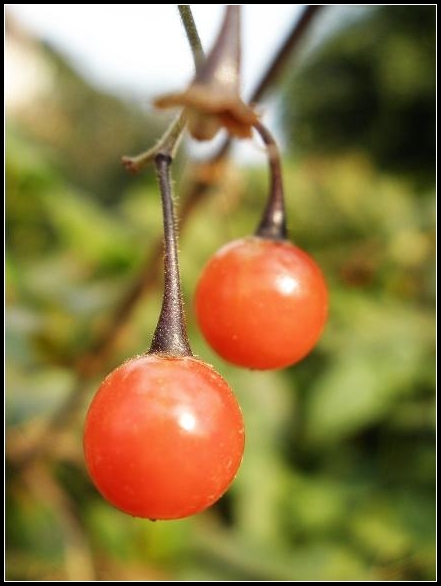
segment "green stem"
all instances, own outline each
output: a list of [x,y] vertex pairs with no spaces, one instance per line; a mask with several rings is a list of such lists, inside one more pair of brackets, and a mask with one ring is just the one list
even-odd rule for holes
[[[122,156],[122,163],[127,170],[133,173],[137,173],[145,168],[156,159],[157,155],[174,158],[186,125],[184,109],[172,123],[171,123],[157,143],[157,144],[136,156]],[[194,60],[196,71],[204,59],[204,53],[191,10],[189,5],[177,5]]]
[[127,170],[133,173],[139,172],[155,160],[156,156],[160,154],[166,156],[173,158],[176,152],[183,134],[186,122],[183,110],[169,126],[156,145],[141,154],[134,156],[122,156],[122,163]]
[[192,54],[196,71],[197,72],[201,64],[204,60],[204,53],[200,39],[190,6],[188,5],[177,5],[181,20],[185,30]]

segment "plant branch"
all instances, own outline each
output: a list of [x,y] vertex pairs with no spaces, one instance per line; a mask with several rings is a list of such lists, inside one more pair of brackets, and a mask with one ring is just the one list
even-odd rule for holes
[[[169,156],[174,158],[186,125],[185,110],[182,110],[175,120],[169,125],[163,135],[154,146],[139,154],[134,156],[122,156],[122,163],[128,172],[136,173],[147,167],[150,163],[154,162],[157,155]],[[204,58],[204,54],[202,46],[190,6],[188,5],[177,5],[190,47],[194,61],[196,72]]]
[[132,173],[136,173],[147,167],[150,163],[154,161],[157,155],[169,156],[173,158],[175,155],[184,131],[186,122],[184,112],[182,110],[175,120],[171,123],[157,143],[152,147],[146,151],[136,156],[122,156],[122,162],[125,168]]
[[267,152],[270,171],[270,184],[269,195],[266,206],[264,210],[262,218],[256,232],[256,236],[277,240],[282,240],[287,238],[285,205],[280,154],[275,140],[271,133],[260,123],[256,123],[255,128],[265,144]]
[[250,100],[251,103],[258,102],[279,77],[286,66],[288,61],[292,58],[294,52],[298,47],[300,41],[310,26],[313,19],[324,5],[307,5],[301,16],[296,22],[269,66],[252,93]]
[[190,6],[188,5],[177,5],[178,9],[186,34],[190,47],[194,62],[196,73],[204,59],[204,52]]

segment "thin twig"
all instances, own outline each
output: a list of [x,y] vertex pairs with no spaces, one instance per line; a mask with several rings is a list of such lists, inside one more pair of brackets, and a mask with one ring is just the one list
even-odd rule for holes
[[[134,156],[122,156],[122,163],[127,170],[132,173],[136,173],[147,167],[150,163],[154,162],[157,155],[169,156],[174,158],[186,125],[185,110],[182,110],[174,121],[170,124],[156,144],[154,146],[139,154]],[[196,71],[205,57],[202,46],[192,13],[191,9],[189,5],[177,5],[190,47]]]
[[135,156],[123,156],[121,160],[126,170],[132,173],[136,173],[147,167],[150,163],[154,161],[157,155],[174,157],[180,142],[182,138],[186,123],[184,111],[183,110],[169,126],[156,144],[145,152]]
[[186,34],[190,47],[193,58],[196,71],[197,71],[204,59],[204,52],[190,6],[188,5],[177,5],[178,9]]
[[267,69],[254,90],[250,98],[251,103],[259,102],[268,89],[273,86],[285,68],[288,62],[292,57],[295,50],[300,46],[299,43],[307,30],[310,26],[313,19],[324,5],[307,5],[301,16],[296,22]]

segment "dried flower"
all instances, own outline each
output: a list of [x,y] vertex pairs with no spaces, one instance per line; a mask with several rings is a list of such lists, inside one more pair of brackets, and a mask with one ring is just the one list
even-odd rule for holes
[[190,85],[184,92],[174,93],[159,97],[155,102],[156,106],[163,108],[178,106],[184,106],[188,127],[191,135],[198,140],[211,140],[221,128],[225,128],[231,135],[241,138],[251,137],[253,125],[258,121],[257,116],[253,109],[242,101],[240,97],[240,5],[228,5],[221,29],[211,52],[199,68],[194,79]]

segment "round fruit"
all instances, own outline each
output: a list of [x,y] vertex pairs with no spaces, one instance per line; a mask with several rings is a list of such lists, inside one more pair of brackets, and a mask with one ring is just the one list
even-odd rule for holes
[[316,343],[323,329],[327,316],[327,288],[322,274],[316,263],[303,251],[289,242],[252,237],[230,242],[215,254],[204,269],[196,290],[195,306],[198,322],[206,339],[216,352],[226,360],[241,366],[256,369],[272,369],[285,367],[297,362],[307,355]]
[[244,428],[242,414],[232,391],[222,377],[206,364],[192,357],[170,357],[154,355],[145,355],[129,360],[109,374],[101,385],[90,406],[85,423],[84,448],[88,471],[98,490],[114,506],[134,516],[155,519],[176,519],[198,513],[211,505],[222,496],[235,476],[241,461],[244,445]]

